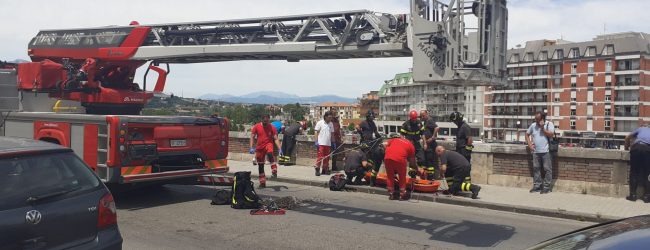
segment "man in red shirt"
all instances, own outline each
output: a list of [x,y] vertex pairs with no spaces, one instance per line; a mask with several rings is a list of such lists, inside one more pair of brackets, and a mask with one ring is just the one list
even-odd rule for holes
[[389,193],[389,199],[394,201],[397,197],[394,194],[394,184],[395,174],[397,174],[398,178],[400,193],[399,200],[408,200],[408,196],[406,192],[406,176],[407,164],[412,168],[418,169],[415,159],[415,148],[411,142],[403,137],[393,133],[390,140],[386,142],[384,161],[387,177],[387,189]]
[[[270,122],[270,118],[268,114],[264,114],[261,122],[253,126],[251,130],[250,145],[249,154],[255,154],[256,161],[258,165],[260,188],[266,187],[266,179],[264,171],[265,155],[271,164],[272,174],[272,178],[277,178],[277,163],[275,162],[274,151],[274,143],[280,149],[280,153],[282,156],[282,152],[276,129]],[[254,139],[257,138],[257,143],[255,149],[253,146]]]

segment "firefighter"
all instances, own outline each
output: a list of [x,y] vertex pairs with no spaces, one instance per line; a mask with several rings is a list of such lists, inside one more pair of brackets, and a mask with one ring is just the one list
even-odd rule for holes
[[409,197],[406,191],[406,183],[407,163],[410,168],[414,168],[417,172],[417,165],[415,159],[415,147],[410,141],[401,136],[395,134],[386,142],[384,162],[387,176],[386,183],[387,181],[387,190],[389,194],[389,199],[393,200],[397,199],[394,192],[395,186],[394,187],[395,174],[398,174],[399,192],[399,200],[408,200]]
[[375,186],[376,177],[383,161],[383,147],[379,149],[379,145],[381,145],[381,136],[378,131],[377,127],[374,121],[375,117],[375,112],[371,109],[366,112],[366,119],[359,124],[356,128],[357,132],[360,134],[361,138],[360,142],[363,149],[367,154],[367,159],[372,168],[371,171],[370,183],[369,181],[370,186]]
[[463,120],[463,114],[455,111],[450,114],[450,119],[453,123],[457,125],[458,128],[456,136],[456,151],[462,155],[471,163],[471,153],[473,149],[473,143],[471,131],[471,127]]
[[[274,151],[274,145],[280,148],[279,152],[282,156],[282,151],[275,127],[270,122],[270,118],[268,114],[263,114],[261,122],[253,126],[251,130],[250,145],[249,154],[255,154],[255,158],[258,165],[260,188],[266,187],[266,177],[264,171],[265,156],[266,156],[271,164],[272,178],[277,178],[277,163],[275,162]],[[257,139],[256,147],[253,147],[254,140]]]
[[438,135],[439,129],[438,125],[433,117],[429,117],[428,112],[429,111],[423,110],[420,113],[420,118],[424,128],[424,132],[423,133],[425,141],[424,145],[425,159],[426,165],[424,169],[428,180],[439,179],[438,159],[435,153],[435,149],[437,146],[436,140]]
[[452,182],[447,181],[450,187],[448,192],[452,195],[458,195],[462,192],[472,192],[471,199],[477,199],[481,187],[464,180],[470,175],[470,164],[464,156],[459,153],[452,151],[447,151],[443,146],[438,146],[436,149],[436,153],[441,161],[440,169],[441,175],[452,179]]
[[[424,168],[426,164],[425,162],[424,151],[421,142],[425,141],[423,133],[424,131],[424,127],[422,123],[418,120],[418,115],[417,111],[413,110],[409,112],[409,120],[403,123],[400,130],[400,134],[410,141],[414,145],[415,151],[417,166]],[[417,167],[411,167],[409,170],[409,175],[411,178],[415,178],[417,174]]]
[[293,154],[296,143],[296,136],[300,134],[306,130],[307,124],[304,120],[300,122],[294,122],[289,125],[285,126],[283,132],[283,137],[281,150],[284,154],[279,156],[280,163],[284,165],[291,163],[291,157]]

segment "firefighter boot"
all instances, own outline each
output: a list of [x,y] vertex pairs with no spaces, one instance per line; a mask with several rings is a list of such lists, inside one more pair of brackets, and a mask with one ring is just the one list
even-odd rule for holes
[[266,180],[265,173],[260,173],[259,178],[260,185],[259,183],[259,188],[265,188],[266,186]]
[[478,195],[481,189],[481,187],[477,185],[473,184],[472,183],[470,189],[472,193],[471,198],[473,199],[477,199],[478,197]]
[[371,176],[369,181],[369,185],[370,187],[374,187],[376,183],[376,176]]
[[270,178],[275,179],[277,178],[278,167],[277,164],[272,164],[271,167],[272,173],[272,177]]
[[394,190],[392,189],[387,189],[389,198],[389,200],[397,200],[398,198],[398,196],[396,195]]
[[400,193],[400,195],[399,200],[401,201],[405,201],[410,199],[410,193],[405,190],[401,190]]

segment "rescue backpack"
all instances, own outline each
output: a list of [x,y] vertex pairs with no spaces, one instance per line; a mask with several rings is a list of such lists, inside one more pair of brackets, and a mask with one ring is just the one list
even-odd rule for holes
[[344,174],[340,173],[335,173],[330,179],[328,184],[331,191],[343,191],[345,187],[346,183],[346,177]]
[[254,189],[254,185],[251,179],[251,171],[243,171],[241,172],[236,172],[234,175],[234,180],[232,188],[231,207],[237,209],[255,209],[260,207],[259,198]]

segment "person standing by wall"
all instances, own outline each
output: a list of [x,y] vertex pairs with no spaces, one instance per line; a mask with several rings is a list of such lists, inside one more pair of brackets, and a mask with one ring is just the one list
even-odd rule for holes
[[[274,151],[274,144],[280,149],[280,144],[275,127],[270,124],[270,118],[268,114],[263,114],[261,122],[253,126],[251,130],[250,143],[249,142],[250,147],[249,154],[255,154],[256,161],[258,165],[259,177],[259,187],[262,188],[266,186],[266,179],[264,170],[265,156],[271,164],[272,174],[273,179],[277,177],[277,163],[275,162]],[[255,139],[257,140],[256,147],[253,147]],[[281,149],[279,154],[282,154]]]
[[364,150],[367,154],[368,161],[372,168],[370,180],[369,185],[374,187],[376,178],[383,161],[384,155],[384,150],[383,146],[381,149],[377,146],[381,145],[381,136],[378,131],[377,127],[374,121],[375,117],[375,112],[371,109],[369,109],[366,114],[366,119],[359,124],[356,128],[361,137],[360,142]]
[[329,166],[329,159],[331,150],[332,140],[333,125],[331,121],[331,113],[328,111],[323,115],[323,119],[319,121],[316,125],[314,129],[316,132],[316,140],[315,144],[318,149],[317,154],[317,159],[315,165],[315,175],[319,176],[322,174],[330,175]]
[[282,146],[281,151],[285,154],[280,156],[280,163],[284,165],[291,163],[291,158],[293,155],[296,143],[296,136],[306,130],[307,124],[304,120],[300,122],[291,122],[291,124],[287,124],[282,132],[283,134]]
[[[530,191],[531,193],[538,192],[545,194],[551,191],[552,171],[552,157],[549,148],[549,141],[554,135],[555,128],[552,122],[546,121],[546,114],[543,112],[537,112],[535,115],[535,122],[530,125],[526,133],[526,141],[533,157],[533,187]],[[543,166],[545,173],[543,181],[541,175],[541,169]]]
[[332,157],[331,155],[332,166],[331,171],[338,171],[337,164],[338,160],[342,159],[341,154],[340,155],[341,150],[336,150],[343,144],[342,140],[341,125],[339,117],[339,111],[335,108],[331,108],[330,112],[332,116],[331,121],[333,126],[332,141]]
[[[630,161],[629,184],[629,195],[625,198],[631,201],[637,201],[637,188],[640,183],[644,188],[644,194],[642,198],[645,203],[650,203],[650,128],[646,127],[640,127],[625,137],[625,146],[626,150],[630,150]],[[633,144],[630,143],[634,140]]]
[[[418,112],[412,109],[409,113],[409,120],[405,121],[402,125],[400,129],[400,134],[410,141],[413,145],[415,149],[415,153],[416,157],[417,167],[425,168],[426,163],[425,158],[424,149],[421,143],[425,141],[423,133],[424,129],[423,125],[418,119]],[[417,168],[410,167],[409,171],[409,175],[411,178],[415,178],[417,174]]]
[[423,134],[425,139],[424,148],[425,156],[425,160],[426,164],[424,170],[427,175],[427,179],[431,180],[439,178],[439,171],[438,158],[435,152],[437,145],[436,139],[437,139],[439,128],[434,118],[429,116],[427,110],[422,110],[420,113],[420,119],[424,126],[424,130]]

